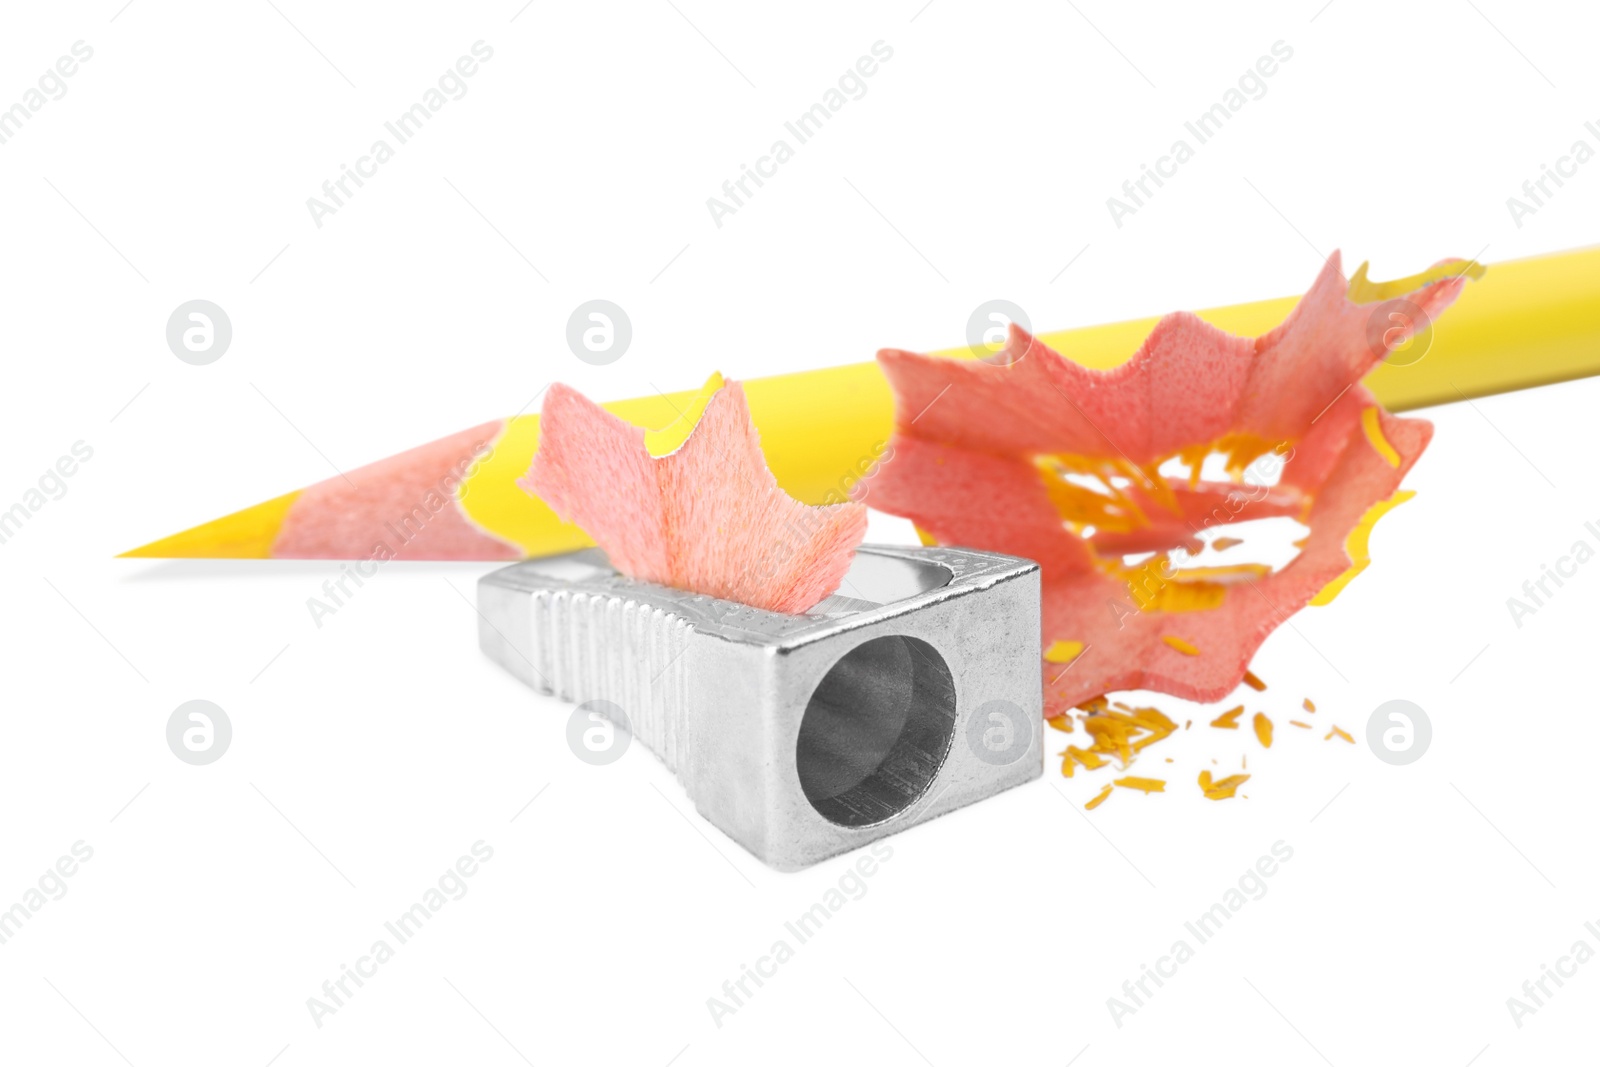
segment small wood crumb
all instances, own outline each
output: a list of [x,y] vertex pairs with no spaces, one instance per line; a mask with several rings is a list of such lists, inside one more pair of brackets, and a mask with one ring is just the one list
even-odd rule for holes
[[1085,647],[1081,642],[1061,640],[1056,640],[1043,652],[1043,659],[1048,662],[1059,664],[1068,664],[1075,660],[1077,656],[1081,654]]

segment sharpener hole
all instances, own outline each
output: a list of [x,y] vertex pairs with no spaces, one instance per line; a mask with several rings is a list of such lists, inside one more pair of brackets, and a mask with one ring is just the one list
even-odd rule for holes
[[935,648],[920,639],[904,636],[885,636],[866,641],[842,657],[821,680],[811,697],[800,725],[796,754],[798,774],[805,796],[819,814],[838,826],[861,827],[879,823],[903,811],[927,790],[949,753],[956,717],[956,694],[951,672]]

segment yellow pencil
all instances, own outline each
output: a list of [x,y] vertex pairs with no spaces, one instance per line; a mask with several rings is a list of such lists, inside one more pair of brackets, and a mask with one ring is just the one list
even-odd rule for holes
[[[538,442],[537,414],[496,421],[267,501],[124,553],[129,558],[458,558],[513,559],[570,551],[593,543],[514,483],[525,474]],[[1365,382],[1391,410],[1403,410],[1600,374],[1600,249],[1586,249],[1497,264],[1465,289],[1419,361],[1381,365]],[[880,455],[892,431],[893,403],[887,383],[873,361],[745,381],[749,405],[773,473],[786,491],[808,504],[840,499]],[[1157,320],[1151,318],[1039,335],[1046,344],[1087,367],[1110,368],[1131,357]],[[1272,329],[1290,312],[1298,296],[1201,311],[1200,316],[1231,333],[1252,337]],[[605,408],[634,424],[658,429],[682,419],[699,394],[684,392],[608,403]],[[1363,301],[1388,298],[1402,290],[1366,282],[1362,269],[1351,283],[1365,287]]]

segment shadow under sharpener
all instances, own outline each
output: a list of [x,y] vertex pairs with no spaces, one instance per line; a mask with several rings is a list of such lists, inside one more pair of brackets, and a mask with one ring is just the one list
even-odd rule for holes
[[860,546],[839,591],[802,616],[781,614],[621,576],[598,549],[521,563],[485,575],[478,583],[480,647],[489,657],[538,691],[576,703],[603,701],[599,709],[672,768],[700,814],[767,865],[793,871],[869,843],[1041,776],[1043,768],[1039,567],[1032,561],[969,549]]

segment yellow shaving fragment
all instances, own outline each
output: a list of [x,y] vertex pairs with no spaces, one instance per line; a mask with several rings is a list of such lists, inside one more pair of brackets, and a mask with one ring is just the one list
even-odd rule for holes
[[1066,664],[1072,662],[1083,650],[1084,646],[1082,642],[1062,640],[1056,640],[1044,651],[1043,658],[1048,662],[1060,664]]
[[[1063,520],[1075,527],[1093,526],[1097,530],[1128,532],[1149,526],[1150,522],[1131,483],[1149,479],[1125,461],[1065,454],[1053,455],[1035,456],[1034,464],[1050,500]],[[1097,489],[1071,481],[1070,476],[1095,481]],[[1124,487],[1115,486],[1113,478],[1129,476],[1130,486]],[[1171,509],[1176,513],[1182,513],[1174,502]]]
[[1150,732],[1145,736],[1135,741],[1132,746],[1135,752],[1165,738],[1176,730],[1175,722],[1155,708],[1141,708],[1135,710],[1131,716],[1134,722]]
[[700,392],[676,420],[661,429],[644,431],[644,442],[649,455],[657,458],[668,455],[681,447],[700,420],[712,396],[724,386],[724,380],[719,372],[713,372],[702,387]]
[[1223,713],[1209,724],[1213,727],[1228,729],[1238,729],[1237,717],[1245,710],[1244,705],[1240,705]]
[[1211,610],[1223,604],[1230,587],[1242,581],[1264,577],[1272,571],[1268,565],[1252,564],[1175,569],[1166,553],[1161,553],[1136,568],[1127,568],[1115,563],[1101,563],[1101,569],[1128,582],[1130,596],[1141,611],[1170,613]]
[[1379,410],[1375,405],[1364,409],[1362,415],[1362,424],[1366,437],[1382,458],[1393,468],[1398,468],[1402,458],[1383,434],[1379,418]]
[[1092,716],[1084,721],[1085,729],[1095,740],[1095,750],[1115,753],[1124,769],[1128,766],[1132,759],[1132,750],[1129,738],[1130,729],[1127,724],[1107,715],[1101,716]]
[[1310,713],[1315,713],[1317,709],[1311,698],[1305,698],[1303,701],[1303,708]]
[[1271,721],[1264,713],[1258,712],[1253,719],[1253,726],[1255,734],[1264,748],[1270,748],[1272,743],[1273,725]]
[[1154,792],[1164,792],[1165,780],[1128,776],[1113,781],[1114,785],[1126,788],[1139,790],[1148,794]]
[[1088,750],[1068,748],[1083,766],[1094,770],[1105,763],[1096,753],[1114,754],[1123,770],[1128,767],[1137,752],[1168,736],[1176,730],[1176,723],[1155,708],[1131,708],[1121,705],[1126,711],[1103,707],[1083,719],[1084,730],[1094,739]]
[[1199,648],[1184,639],[1171,635],[1164,635],[1162,639],[1168,646],[1185,655],[1192,656],[1198,656],[1200,652]]
[[1308,729],[1312,729],[1309,723],[1296,720],[1290,720],[1290,725],[1301,728]]
[[922,546],[927,547],[937,547],[939,544],[938,540],[918,526],[914,526],[914,529]]
[[1213,783],[1209,781],[1209,773],[1203,771],[1201,787],[1206,798],[1214,801],[1224,799],[1233,798],[1238,787],[1244,784],[1251,776],[1247,774],[1236,774],[1217,781]]
[[1105,765],[1105,761],[1094,751],[1082,749],[1075,746],[1069,746],[1066,753],[1084,767],[1091,770],[1100,768]]
[[1257,692],[1265,691],[1267,687],[1264,682],[1250,671],[1246,671],[1242,681]]
[[1103,787],[1101,791],[1085,805],[1086,810],[1093,810],[1099,806],[1103,801],[1111,795],[1113,787],[1109,783]]
[[1067,715],[1063,714],[1047,718],[1046,723],[1053,728],[1064,733],[1069,733],[1073,732],[1073,728],[1071,720]]
[[1215,539],[1211,543],[1212,549],[1216,551],[1223,551],[1244,542],[1241,538],[1231,537],[1220,537]]
[[[1126,532],[1151,526],[1148,505],[1152,504],[1180,517],[1184,515],[1171,480],[1159,472],[1164,460],[1141,466],[1123,458],[1060,453],[1035,455],[1032,460],[1049,498],[1064,521],[1075,529],[1091,526],[1098,531]],[[1188,446],[1168,457],[1179,460],[1187,469],[1186,483],[1191,491],[1198,487],[1205,458],[1216,453],[1225,457],[1225,468],[1232,481],[1241,481],[1244,471],[1260,457],[1283,448],[1281,443],[1247,433],[1229,433],[1217,439]]]
[[1198,485],[1205,460],[1212,454],[1225,456],[1225,470],[1235,481],[1240,480],[1245,469],[1266,453],[1279,447],[1276,442],[1248,433],[1236,432],[1226,434],[1212,441],[1195,443],[1181,449],[1173,456],[1188,468],[1188,486],[1192,490]]
[[1253,563],[1221,566],[1200,567],[1190,568],[1178,571],[1172,580],[1177,583],[1192,583],[1199,584],[1219,581],[1224,582],[1263,577],[1271,573],[1270,565]]
[[1354,744],[1354,740],[1352,736],[1341,728],[1335,725],[1325,737],[1325,741],[1330,740],[1334,737],[1337,736],[1349,743]]
[[1454,260],[1442,263],[1423,272],[1388,282],[1373,282],[1367,278],[1369,263],[1363,262],[1352,276],[1347,289],[1347,297],[1352,303],[1365,304],[1402,297],[1428,284],[1460,275],[1476,280],[1484,275],[1486,268],[1475,261]]
[[1391,510],[1414,497],[1416,492],[1409,490],[1400,490],[1385,501],[1381,501],[1371,506],[1346,538],[1345,552],[1353,562],[1351,567],[1327,584],[1308,604],[1315,606],[1324,606],[1332,602],[1347,584],[1370,564],[1369,543],[1370,535],[1378,520]]

